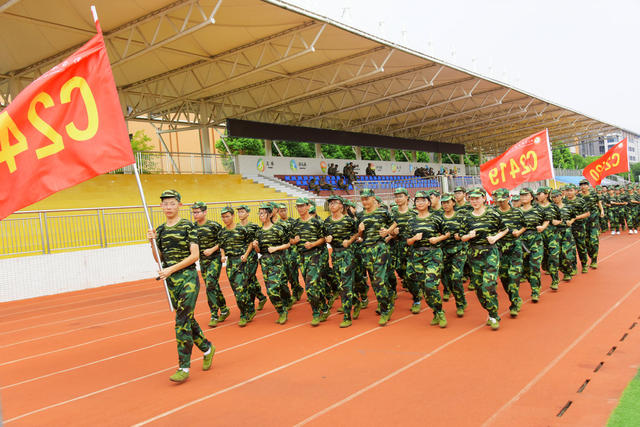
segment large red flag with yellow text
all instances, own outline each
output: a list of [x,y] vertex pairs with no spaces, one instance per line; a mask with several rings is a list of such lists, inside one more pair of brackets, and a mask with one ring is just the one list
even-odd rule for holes
[[523,183],[555,178],[554,173],[551,152],[549,142],[548,131],[545,129],[518,142],[501,155],[485,163],[480,166],[480,173],[483,186],[490,193],[499,188],[512,189]]
[[604,177],[618,173],[626,172],[630,171],[628,157],[627,138],[625,138],[615,145],[602,156],[583,169],[583,175],[591,184],[593,186],[599,185]]
[[22,91],[0,115],[0,220],[14,212],[59,191],[96,176],[135,162],[101,31],[97,24],[98,34],[68,58],[41,76]]

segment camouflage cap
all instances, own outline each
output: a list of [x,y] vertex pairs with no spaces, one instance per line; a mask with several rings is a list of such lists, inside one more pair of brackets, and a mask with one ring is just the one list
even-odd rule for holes
[[525,187],[521,189],[519,193],[520,195],[529,194],[533,196],[534,194],[532,190],[533,189],[527,188],[529,187]]
[[376,201],[381,204],[383,204],[384,203],[381,197],[379,196],[375,196]]
[[375,195],[374,190],[369,188],[365,188],[360,191],[360,196],[363,197],[374,197]]
[[278,209],[279,205],[279,204],[273,201],[269,202],[268,204],[271,206],[272,210]]
[[454,190],[454,192],[461,192],[466,193],[466,191],[464,187],[460,186],[456,186]]
[[316,206],[312,205],[311,205],[309,209],[309,213],[316,213]]
[[581,181],[580,179],[579,185],[590,185],[589,181],[586,179],[582,179]]
[[493,197],[497,202],[508,200],[509,198],[509,192],[503,189],[498,189],[493,193]]
[[441,195],[439,191],[437,190],[430,190],[429,195],[432,196],[440,197]]
[[409,194],[407,189],[403,187],[399,187],[394,190],[394,194],[404,194],[408,196]]
[[207,204],[201,201],[199,201],[194,203],[193,204],[191,207],[192,211],[194,209],[199,209],[202,211],[206,211],[207,209]]
[[536,194],[545,193],[545,194],[549,194],[551,189],[549,187],[541,186],[543,187],[539,187],[536,191]]
[[238,210],[243,209],[247,211],[248,212],[252,211],[249,209],[248,205],[244,204],[241,205],[240,205],[235,209]]
[[335,200],[339,201],[344,204],[344,200],[341,196],[333,194],[327,198],[328,203],[334,200]]
[[310,206],[311,205],[315,207],[316,206],[316,202],[315,199],[309,199]]
[[229,206],[226,206],[221,209],[221,215],[228,213],[233,214],[234,214],[234,210],[233,208]]
[[305,197],[299,197],[296,201],[296,205],[309,205],[310,203],[309,199]]
[[562,196],[562,192],[559,190],[555,189],[551,191],[551,197],[553,197]]
[[577,188],[575,184],[571,183],[570,183],[564,187],[567,189],[575,189]]
[[421,198],[428,198],[429,196],[428,192],[426,191],[424,191],[420,190],[422,191],[417,191],[414,196],[414,199]]
[[453,195],[450,193],[443,193],[441,197],[441,202],[445,202],[448,201],[453,200]]
[[520,200],[520,196],[517,192],[516,194],[511,195],[511,200],[514,201],[518,201]]
[[598,185],[594,188],[599,189],[603,189],[603,186],[599,185]]
[[274,211],[273,210],[273,205],[270,203],[264,203],[258,206],[260,210],[264,209],[269,211],[270,212]]
[[478,188],[473,188],[475,189],[471,189],[467,194],[467,195],[469,198],[480,197],[484,196],[484,192],[480,189]]
[[181,200],[181,195],[175,190],[169,189],[171,190],[165,190],[161,193],[160,198],[162,200],[166,198],[175,198],[179,203]]
[[355,208],[356,206],[354,202],[350,200],[345,200],[345,204],[348,206]]
[[284,203],[280,203],[276,205],[278,206],[277,207],[280,209],[287,209],[287,205]]

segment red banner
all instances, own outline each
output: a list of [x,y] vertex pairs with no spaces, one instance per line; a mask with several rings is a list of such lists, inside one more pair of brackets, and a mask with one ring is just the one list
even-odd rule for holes
[[591,184],[593,186],[599,185],[604,177],[618,173],[626,172],[630,171],[628,157],[627,139],[625,138],[607,151],[603,156],[591,163],[583,169],[583,175]]
[[0,220],[14,212],[59,191],[96,176],[133,163],[134,159],[101,31],[98,25],[98,34],[67,59],[44,74],[22,91],[0,115]]
[[480,172],[483,186],[487,192],[491,193],[498,188],[512,189],[523,183],[544,180],[553,178],[553,167],[548,135],[548,131],[546,129],[520,141],[501,155],[481,165]]

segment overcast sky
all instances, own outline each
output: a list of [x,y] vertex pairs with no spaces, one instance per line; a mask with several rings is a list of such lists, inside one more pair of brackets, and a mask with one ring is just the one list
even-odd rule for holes
[[375,0],[284,0],[289,3],[341,22],[479,74],[506,83],[531,94],[621,128],[640,134],[640,0],[541,0],[531,1],[509,0],[449,0],[445,1]]

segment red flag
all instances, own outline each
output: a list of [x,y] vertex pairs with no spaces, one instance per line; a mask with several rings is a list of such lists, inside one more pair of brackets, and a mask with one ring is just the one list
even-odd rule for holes
[[81,48],[64,61],[45,73],[22,91],[0,115],[0,220],[14,212],[59,191],[99,175],[133,163],[134,159],[101,31],[97,24],[98,33]]
[[630,171],[628,157],[627,138],[625,138],[615,145],[602,156],[583,169],[583,175],[590,183],[593,186],[599,185],[604,177],[614,174],[624,172]]
[[549,143],[548,132],[546,129],[521,140],[501,155],[481,165],[480,172],[483,187],[490,193],[499,188],[512,189],[523,183],[550,179],[554,177],[551,152]]

